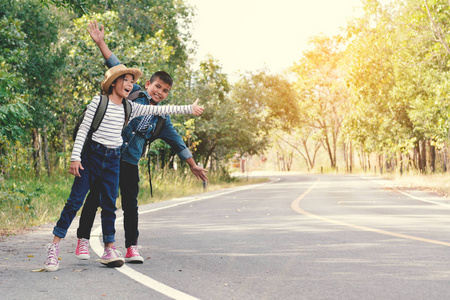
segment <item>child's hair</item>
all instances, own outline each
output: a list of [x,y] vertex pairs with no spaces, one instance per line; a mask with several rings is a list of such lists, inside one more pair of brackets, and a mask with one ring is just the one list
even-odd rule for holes
[[171,88],[173,84],[173,80],[172,78],[167,72],[163,71],[157,71],[152,75],[150,79],[150,83],[153,83],[156,78],[158,78],[167,84],[169,84]]
[[[123,78],[129,73],[125,74],[124,74],[118,77],[113,81],[109,87],[107,95],[113,94],[112,93],[112,92],[117,80],[120,78],[124,79]],[[133,76],[133,81],[134,79],[134,75],[132,74],[128,74],[132,76]]]

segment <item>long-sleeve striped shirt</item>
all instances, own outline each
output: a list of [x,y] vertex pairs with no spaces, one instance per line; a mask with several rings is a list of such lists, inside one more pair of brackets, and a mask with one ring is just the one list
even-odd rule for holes
[[[103,119],[97,131],[93,133],[92,140],[103,145],[108,148],[116,148],[122,145],[123,142],[121,134],[125,120],[125,116],[124,109],[122,104],[118,105],[108,99],[108,105]],[[81,153],[85,143],[87,135],[89,131],[96,111],[100,101],[100,96],[95,96],[92,101],[87,107],[85,116],[79,128],[75,141],[71,157],[71,161],[81,161]],[[128,100],[131,104],[132,109],[129,121],[136,117],[153,114],[154,115],[183,114],[192,114],[193,110],[192,105],[177,106],[175,105],[162,106],[148,105],[142,105]]]

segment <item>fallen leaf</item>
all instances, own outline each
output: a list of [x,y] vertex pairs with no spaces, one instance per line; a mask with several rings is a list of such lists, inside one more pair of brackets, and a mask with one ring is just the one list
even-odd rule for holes
[[54,277],[54,279],[60,279],[58,277]]
[[87,269],[74,269],[71,271],[76,272],[80,272],[85,270]]
[[44,272],[45,271],[44,267],[43,269],[39,269],[31,270],[31,272]]
[[60,256],[59,258],[58,256],[58,260],[61,260]]
[[28,257],[34,257],[34,255],[28,255]]

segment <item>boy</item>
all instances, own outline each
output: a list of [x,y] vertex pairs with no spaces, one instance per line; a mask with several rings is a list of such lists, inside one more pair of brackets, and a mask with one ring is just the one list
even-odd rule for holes
[[[101,196],[103,241],[105,246],[103,255],[100,259],[101,263],[110,267],[119,267],[123,265],[124,260],[114,246],[115,238],[115,214],[116,208],[115,203],[118,192],[119,168],[122,140],[121,134],[125,120],[125,113],[124,108],[126,99],[133,87],[134,83],[142,74],[138,69],[127,68],[123,65],[117,65],[105,72],[105,78],[101,85],[103,93],[107,95],[107,110],[98,128],[94,133],[90,130],[93,118],[101,99],[97,95],[87,107],[86,113],[77,133],[72,153],[69,171],[75,176],[70,195],[61,213],[60,217],[53,231],[53,241],[47,245],[47,258],[44,264],[47,271],[56,271],[59,267],[58,259],[61,239],[65,237],[69,227],[79,209],[82,205],[85,197],[91,186],[95,185],[99,188]],[[130,120],[136,117],[151,114],[164,115],[170,113],[188,113],[199,114],[203,109],[197,107],[196,101],[192,107],[186,106],[169,106],[151,107],[129,101],[131,106]]]
[[[127,250],[125,261],[132,263],[143,263],[144,260],[138,251],[138,209],[139,177],[138,163],[141,157],[146,139],[151,141],[160,138],[167,142],[176,152],[180,159],[186,161],[194,175],[199,179],[206,181],[207,177],[204,173],[208,171],[196,165],[189,150],[173,126],[169,117],[146,116],[132,121],[128,124],[123,133],[122,159],[120,165],[120,177],[119,182],[124,216],[125,246]],[[89,259],[89,243],[90,233],[100,201],[98,191],[91,190],[81,214],[80,223],[77,233],[78,241],[76,253],[78,259]],[[165,71],[160,71],[153,74],[149,81],[145,82],[145,91],[141,91],[140,96],[134,101],[146,105],[155,105],[166,99],[174,81]],[[104,40],[104,28],[99,29],[96,21],[89,23],[89,33],[98,46],[109,68],[119,64],[118,60],[109,49]],[[155,133],[155,127],[162,125],[162,129],[158,137]],[[132,93],[141,89],[136,83],[133,88]]]

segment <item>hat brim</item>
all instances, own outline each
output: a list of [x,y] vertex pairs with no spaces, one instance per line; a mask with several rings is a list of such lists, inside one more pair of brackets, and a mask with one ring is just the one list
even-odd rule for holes
[[119,77],[126,74],[130,74],[133,75],[135,83],[142,75],[142,73],[139,69],[135,68],[128,68],[124,67],[126,68],[121,68],[121,69],[114,72],[107,78],[102,82],[101,86],[104,93],[108,93],[111,84]]

